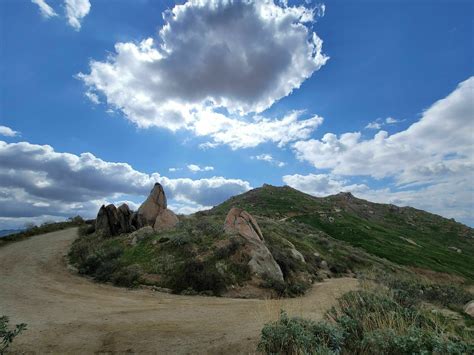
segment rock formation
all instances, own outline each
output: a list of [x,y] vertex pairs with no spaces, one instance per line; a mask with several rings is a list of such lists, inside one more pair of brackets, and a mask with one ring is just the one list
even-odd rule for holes
[[146,225],[149,225],[153,226],[157,217],[161,212],[167,208],[167,200],[164,191],[160,183],[155,183],[155,184],[148,197],[142,204],[137,211],[137,215],[143,219]]
[[153,229],[157,231],[163,231],[171,229],[178,223],[178,219],[176,215],[170,210],[166,209],[157,215],[159,216],[157,216],[153,225]]
[[96,225],[95,229],[97,234],[104,236],[110,236],[118,234],[120,230],[120,225],[118,213],[117,209],[112,203],[106,206],[102,205],[98,213],[96,220]]
[[118,235],[122,233],[129,233],[147,226],[157,231],[169,230],[177,224],[178,218],[171,210],[167,209],[167,202],[163,187],[156,182],[148,197],[145,201],[139,208],[137,212],[133,212],[129,209],[128,205],[124,204],[117,208],[112,204],[106,206],[102,206],[99,211],[96,220],[96,228],[97,234],[105,237]]
[[175,226],[178,222],[178,218],[171,210],[167,209],[167,200],[163,188],[159,183],[156,182],[148,197],[142,205],[138,209],[136,218],[137,222],[136,228],[140,228],[147,225],[152,226],[157,231],[169,230]]
[[250,260],[248,264],[252,273],[261,278],[268,277],[279,281],[283,281],[283,274],[279,266],[276,262],[266,245],[265,246],[263,235],[255,219],[250,214],[243,210],[238,208],[232,208],[227,215],[224,225],[224,231],[228,236],[239,237],[243,239],[245,252],[250,256]]

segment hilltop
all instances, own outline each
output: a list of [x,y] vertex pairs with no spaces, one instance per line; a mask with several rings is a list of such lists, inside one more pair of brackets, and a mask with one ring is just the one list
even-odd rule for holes
[[320,198],[309,195],[287,186],[279,187],[264,185],[241,195],[233,197],[208,212],[212,214],[223,214],[232,206],[241,207],[253,214],[281,221],[300,223],[316,231],[325,233],[329,236],[364,250],[369,253],[386,259],[398,264],[423,268],[460,275],[474,281],[474,271],[471,266],[474,259],[474,229],[450,219],[410,207],[400,207],[390,204],[373,203],[343,192],[331,196]]

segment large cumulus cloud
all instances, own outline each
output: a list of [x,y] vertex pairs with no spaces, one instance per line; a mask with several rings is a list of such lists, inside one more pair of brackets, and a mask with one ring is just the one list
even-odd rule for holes
[[[229,144],[228,136],[234,134],[236,126],[255,133],[259,132],[262,119],[258,117],[241,119],[240,115],[261,112],[298,87],[328,60],[322,52],[322,41],[309,26],[313,20],[315,10],[304,6],[287,6],[267,0],[247,1],[191,0],[164,13],[164,24],[159,31],[157,38],[147,38],[138,42],[116,43],[114,52],[104,61],[90,61],[90,73],[82,73],[78,75],[88,88],[90,94],[101,94],[110,106],[123,112],[128,119],[140,127],[158,126],[172,130],[187,129],[199,135],[211,135],[217,143]],[[300,127],[289,121],[286,126],[294,131]],[[314,118],[303,126],[315,128]],[[217,109],[224,109],[230,115],[224,117]],[[263,136],[258,143],[269,139]]]

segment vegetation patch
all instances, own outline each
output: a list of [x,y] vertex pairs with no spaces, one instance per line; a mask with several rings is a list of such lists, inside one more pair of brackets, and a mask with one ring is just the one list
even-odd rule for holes
[[0,316],[0,354],[4,354],[4,353],[11,344],[16,337],[25,330],[27,329],[27,325],[24,323],[19,324],[12,327],[9,326],[9,318],[6,316]]
[[261,339],[257,349],[268,354],[395,354],[470,354],[474,349],[472,334],[467,334],[457,330],[448,320],[434,314],[424,312],[416,306],[405,306],[399,303],[391,292],[375,289],[349,292],[338,300],[338,305],[328,312],[324,321],[317,322],[296,317],[290,318],[283,312],[277,322],[267,324],[262,330]]

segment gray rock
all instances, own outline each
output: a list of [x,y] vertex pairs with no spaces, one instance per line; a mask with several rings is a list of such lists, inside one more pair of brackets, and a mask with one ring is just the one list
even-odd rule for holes
[[306,263],[306,261],[304,257],[295,247],[291,242],[285,239],[282,241],[286,244],[287,248],[286,248],[292,258],[303,263]]
[[123,233],[127,233],[132,231],[132,226],[131,221],[132,213],[127,204],[123,203],[125,204],[120,205],[117,210],[118,214],[118,219],[120,226],[120,232]]
[[118,215],[118,212],[116,208],[112,203],[106,206],[102,205],[97,215],[95,229],[97,234],[101,236],[106,237],[114,236],[119,234],[121,229],[120,227],[120,223]]
[[232,208],[227,215],[224,225],[224,230],[227,235],[233,237],[240,237],[243,241],[242,247],[245,253],[250,256],[250,260],[248,264],[253,274],[261,278],[268,277],[283,282],[283,273],[267,247],[264,243],[263,235],[255,219],[250,214],[243,210],[238,208]]

